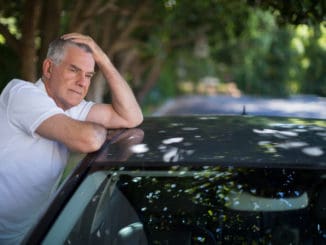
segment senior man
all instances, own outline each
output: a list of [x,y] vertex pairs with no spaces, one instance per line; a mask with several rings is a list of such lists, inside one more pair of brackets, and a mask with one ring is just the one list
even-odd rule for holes
[[[43,63],[42,72],[42,78],[35,83],[14,79],[7,84],[0,97],[0,244],[16,244],[23,236],[33,222],[42,206],[46,203],[66,164],[69,150],[86,153],[98,150],[107,138],[107,128],[128,128],[137,126],[144,120],[141,110],[131,89],[113,65],[108,57],[92,38],[78,33],[71,33],[62,36],[50,43],[47,56]],[[91,83],[91,79],[94,74],[95,64],[100,69],[108,84],[112,98],[111,104],[103,104],[86,101],[84,99]]]

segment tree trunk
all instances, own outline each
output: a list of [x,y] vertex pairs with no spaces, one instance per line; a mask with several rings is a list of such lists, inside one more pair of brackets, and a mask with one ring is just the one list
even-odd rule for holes
[[24,12],[24,16],[22,28],[21,50],[20,54],[22,63],[21,64],[21,74],[23,79],[31,81],[35,81],[37,76],[36,70],[37,62],[37,55],[35,41],[36,35],[37,37],[38,23],[42,4],[42,0],[30,0],[25,2]]
[[40,32],[41,44],[40,49],[38,55],[39,59],[37,67],[39,68],[38,72],[38,76],[40,76],[42,71],[41,70],[42,64],[44,59],[45,59],[47,52],[49,43],[60,35],[60,17],[62,9],[62,1],[60,0],[51,1],[43,0],[44,2],[42,7],[42,11],[40,27]]

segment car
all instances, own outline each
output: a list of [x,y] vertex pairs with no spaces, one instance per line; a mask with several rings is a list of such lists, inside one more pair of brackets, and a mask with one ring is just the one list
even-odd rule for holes
[[139,127],[130,129],[109,130],[107,140],[100,150],[86,156],[60,186],[55,196],[23,240],[23,244],[277,244],[326,244],[326,120],[319,119],[253,116],[243,115],[196,115],[198,116],[162,117],[147,117]]

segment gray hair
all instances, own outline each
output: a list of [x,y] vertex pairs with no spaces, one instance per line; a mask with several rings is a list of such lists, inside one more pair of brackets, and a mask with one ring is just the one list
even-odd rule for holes
[[57,38],[50,43],[49,46],[47,54],[47,58],[51,59],[55,64],[59,64],[63,59],[65,54],[65,50],[66,46],[71,45],[77,46],[78,47],[89,53],[92,53],[91,49],[85,44],[73,42],[72,40],[65,40],[61,38]]

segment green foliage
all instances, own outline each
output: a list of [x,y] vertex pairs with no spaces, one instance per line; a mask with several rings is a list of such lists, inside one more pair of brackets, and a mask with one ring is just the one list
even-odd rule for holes
[[[326,31],[321,32],[322,27],[317,27],[313,29],[313,34],[308,39],[305,45],[305,52],[306,56],[304,57],[308,62],[308,64],[303,75],[302,90],[307,93],[316,94],[324,96],[326,95],[326,78],[325,74],[326,60],[326,49],[325,45],[326,35]],[[319,41],[324,39],[324,46],[321,46]]]
[[[293,41],[296,37],[296,26],[285,25],[286,19],[288,23],[305,22],[307,18],[298,13],[304,11],[305,4],[288,9],[293,17],[280,14],[280,10],[283,14],[283,4],[276,4],[272,0],[268,11],[257,8],[248,8],[243,1],[197,1],[193,3],[181,1],[167,1],[173,3],[166,16],[165,26],[166,40],[175,40],[183,36],[200,35],[200,30],[204,30],[208,33],[211,55],[206,58],[198,58],[193,55],[194,42],[188,42],[180,48],[173,50],[173,55],[169,56],[166,66],[174,65],[175,69],[163,69],[160,82],[168,86],[171,83],[166,73],[172,72],[176,79],[174,89],[170,96],[174,95],[178,82],[190,80],[195,83],[205,76],[215,76],[226,82],[235,81],[242,91],[249,94],[283,96],[296,93],[313,93],[325,96],[325,87],[323,66],[325,53],[317,42],[318,37],[312,37],[307,41],[304,53],[300,53],[293,45]],[[155,91],[156,97],[160,94],[166,96],[166,86],[158,86]],[[305,69],[302,65],[303,60],[315,60],[314,64]],[[320,17],[316,16],[309,22],[314,24]],[[173,26],[172,30],[168,30],[168,26]],[[279,25],[281,21],[283,25]]]
[[[177,91],[177,85],[178,79],[175,72],[175,68],[174,64],[171,62],[165,65],[162,71],[156,86],[152,89],[146,97],[143,103],[144,104],[145,114],[151,114],[153,110],[167,99],[173,97],[174,97],[178,94]],[[170,62],[173,59],[169,59]]]
[[[321,44],[321,35],[311,35],[307,38],[299,37],[296,30],[303,26],[297,26],[288,25],[281,28],[277,25],[276,18],[273,14],[262,10],[252,9],[247,20],[246,32],[238,36],[235,40],[229,39],[222,45],[220,44],[212,45],[213,55],[215,59],[221,67],[227,67],[221,75],[227,81],[231,80],[236,82],[243,92],[250,94],[284,96],[295,93],[312,93],[325,96],[325,73],[323,67],[325,67],[325,48]],[[320,29],[323,25],[319,24],[315,26],[304,26],[308,30]],[[300,51],[294,44],[296,40],[302,47]],[[304,62],[310,63],[307,69],[303,65]]]
[[[178,82],[191,81],[196,83],[205,76],[216,76],[223,82],[236,82],[244,93],[281,96],[296,93],[311,93],[326,96],[326,78],[324,70],[326,59],[326,30],[321,23],[325,23],[325,1],[291,0],[286,1],[268,0],[264,1],[252,0],[216,0],[194,1],[183,0],[141,1],[120,0],[110,5],[113,10],[110,14],[95,15],[85,26],[84,32],[96,33],[98,39],[113,43],[127,27],[135,13],[143,8],[147,9],[137,23],[137,27],[132,32],[127,42],[133,43],[139,55],[138,63],[131,65],[145,71],[134,85],[131,71],[127,69],[128,79],[134,88],[141,90],[151,69],[151,61],[159,59],[163,63],[157,83],[145,98],[145,102],[152,103],[159,103],[167,97],[178,95]],[[11,78],[19,76],[19,59],[8,46],[0,32],[0,49],[1,53],[0,62],[2,68],[0,78],[0,91]],[[72,21],[72,14],[79,15],[73,11],[77,9],[85,15],[79,16],[80,21],[85,20],[91,12],[83,11],[99,3],[99,6],[108,6],[108,0],[96,1],[91,4],[77,0],[68,1],[64,0],[62,4],[60,19],[61,33],[68,31]],[[20,39],[25,0],[14,1],[2,0],[0,4],[0,18],[10,18],[16,20],[11,27],[15,29],[13,35]],[[208,40],[209,50],[207,57],[199,57],[194,54],[194,47],[201,36]],[[115,56],[113,61],[119,64],[127,51],[123,50]],[[114,24],[108,29],[106,24],[108,19]],[[309,26],[303,25],[295,26],[290,24],[308,23]],[[302,35],[302,30],[306,30],[307,36]],[[98,7],[98,13],[103,10]],[[9,26],[0,23],[2,27]],[[105,33],[108,37],[102,38]]]
[[326,20],[326,6],[325,1],[303,0],[287,0],[283,1],[277,0],[263,0],[265,1],[257,0],[246,0],[250,5],[254,6],[273,12],[277,17],[277,21],[281,24],[286,24],[290,23],[298,25],[299,24],[318,24]]
[[237,50],[236,59],[237,66],[234,66],[232,70],[234,75],[234,79],[238,82],[239,88],[247,93],[265,95],[274,95],[283,96],[288,94],[287,83],[290,79],[289,75],[289,71],[295,64],[295,58],[296,54],[291,48],[291,30],[286,28],[282,29],[278,28],[273,21],[273,16],[263,12],[253,12],[247,26],[248,30],[252,30],[246,36],[239,38],[239,41],[232,50]]

